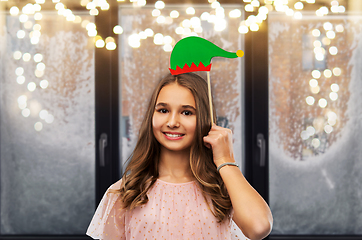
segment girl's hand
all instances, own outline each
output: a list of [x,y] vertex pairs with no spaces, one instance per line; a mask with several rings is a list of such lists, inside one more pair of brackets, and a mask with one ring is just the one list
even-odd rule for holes
[[211,129],[207,136],[204,136],[203,140],[206,147],[211,148],[213,152],[213,159],[216,166],[217,167],[223,163],[228,162],[235,162],[233,152],[232,130],[218,126],[214,124]]

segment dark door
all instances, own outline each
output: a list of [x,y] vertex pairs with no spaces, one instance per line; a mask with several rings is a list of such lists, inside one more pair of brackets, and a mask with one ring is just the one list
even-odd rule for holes
[[361,184],[362,178],[360,121],[361,88],[361,20],[360,16],[348,14],[336,17],[318,17],[314,14],[303,13],[303,18],[299,19],[276,13],[269,13],[268,22],[259,32],[253,33],[246,38],[247,50],[250,46],[251,55],[249,68],[247,63],[246,91],[252,91],[247,98],[247,107],[251,116],[247,122],[252,127],[248,134],[250,145],[245,149],[250,160],[248,176],[260,193],[268,199],[274,218],[274,227],[269,239],[360,239],[362,234],[361,203]]

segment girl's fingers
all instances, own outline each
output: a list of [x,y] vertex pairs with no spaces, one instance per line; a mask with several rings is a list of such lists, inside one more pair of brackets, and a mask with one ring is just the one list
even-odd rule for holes
[[205,142],[204,141],[204,145],[208,148],[209,148],[210,150],[211,146],[209,143]]
[[213,124],[211,128],[211,132],[213,130],[224,130],[232,132],[230,129],[219,126],[215,124]]
[[206,146],[210,148],[211,146],[212,148],[212,142],[213,144],[212,137],[209,136],[211,135],[206,135],[208,136],[204,136],[203,139],[204,143],[208,145]]
[[213,127],[208,134],[208,135],[203,138],[204,142],[204,143],[208,143],[210,147],[225,147],[230,144],[231,138],[232,140],[231,130],[214,125]]

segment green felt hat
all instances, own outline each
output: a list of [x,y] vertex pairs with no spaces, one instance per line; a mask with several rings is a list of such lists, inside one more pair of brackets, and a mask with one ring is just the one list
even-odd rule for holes
[[191,36],[182,39],[176,43],[171,54],[170,61],[170,67],[169,69],[172,75],[175,75],[188,72],[201,71],[211,71],[211,60],[213,57],[217,57],[234,58],[241,57],[245,54],[241,49],[236,52],[230,52],[226,51],[219,47],[209,41],[199,37]]

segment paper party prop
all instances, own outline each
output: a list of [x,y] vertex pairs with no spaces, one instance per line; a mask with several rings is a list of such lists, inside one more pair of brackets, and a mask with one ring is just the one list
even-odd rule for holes
[[198,71],[211,71],[211,59],[214,57],[218,57],[233,58],[242,57],[244,54],[242,50],[239,50],[235,53],[226,51],[219,47],[209,41],[199,37],[192,36],[184,38],[177,42],[171,54],[170,61],[170,67],[169,69],[172,75],[175,75],[183,73]]
[[213,125],[213,117],[212,100],[210,79],[211,61],[212,57],[218,57],[233,58],[242,57],[244,53],[241,49],[236,52],[230,52],[226,51],[219,47],[209,41],[199,37],[191,36],[182,39],[176,43],[171,54],[170,61],[170,67],[169,69],[172,75],[176,75],[189,72],[202,71],[207,71],[207,76],[208,90],[210,110],[211,122]]

